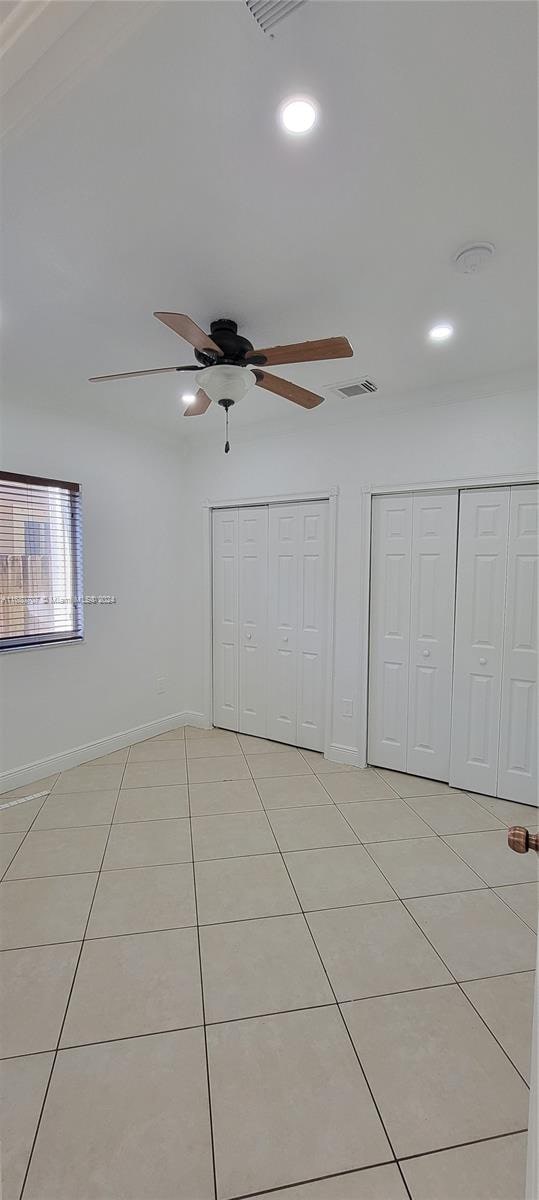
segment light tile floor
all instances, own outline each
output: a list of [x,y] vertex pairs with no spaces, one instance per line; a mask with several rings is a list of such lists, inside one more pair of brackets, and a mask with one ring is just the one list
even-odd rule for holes
[[537,810],[453,790],[446,785],[384,770],[342,768],[313,753],[219,730],[178,729],[24,788],[4,799],[50,787],[50,796],[0,812],[2,983],[3,1200],[227,1200],[268,1195],[279,1200],[523,1200],[537,897],[537,862],[506,848],[509,823],[537,824]]

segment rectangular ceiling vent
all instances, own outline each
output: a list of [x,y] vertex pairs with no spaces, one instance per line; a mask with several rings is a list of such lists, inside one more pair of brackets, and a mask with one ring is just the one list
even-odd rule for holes
[[347,397],[356,397],[368,393],[373,393],[378,390],[377,385],[370,379],[366,377],[363,379],[338,386],[335,390],[338,394]]
[[247,7],[263,32],[273,37],[276,26],[289,16],[306,2],[306,0],[246,0]]

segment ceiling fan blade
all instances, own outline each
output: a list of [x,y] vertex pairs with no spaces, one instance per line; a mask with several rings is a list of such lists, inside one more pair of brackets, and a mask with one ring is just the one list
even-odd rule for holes
[[154,312],[154,316],[199,351],[209,351],[221,356],[223,352],[215,342],[188,316],[181,314],[166,312]]
[[186,406],[183,416],[203,415],[211,404],[211,400],[203,389],[199,388],[196,394],[196,398],[193,404]]
[[178,366],[120,373],[99,376],[90,378],[88,382],[99,382],[124,378],[128,378],[151,375],[160,373],[189,371],[194,370],[200,370],[200,365],[195,366],[190,365],[186,366]]
[[292,382],[262,371],[256,371],[257,385],[273,392],[307,409],[316,407],[323,402],[324,397],[301,387]]
[[298,362],[305,362],[349,357],[353,355],[353,349],[346,337],[335,337],[279,346],[249,351],[246,355],[247,362],[256,357],[264,356],[267,365],[291,364]]

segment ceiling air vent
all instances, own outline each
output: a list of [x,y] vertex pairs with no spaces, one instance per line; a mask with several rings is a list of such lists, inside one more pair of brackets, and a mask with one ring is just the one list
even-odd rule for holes
[[273,37],[275,27],[307,1],[305,0],[246,0],[247,7],[263,32]]
[[335,390],[338,394],[348,398],[355,397],[368,393],[373,393],[378,390],[377,385],[370,379],[366,377],[360,380],[338,386]]

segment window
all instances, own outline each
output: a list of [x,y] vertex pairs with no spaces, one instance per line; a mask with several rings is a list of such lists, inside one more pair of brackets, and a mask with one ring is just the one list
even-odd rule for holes
[[82,638],[81,569],[81,534],[80,489],[77,484],[0,472],[0,650],[75,640]]

